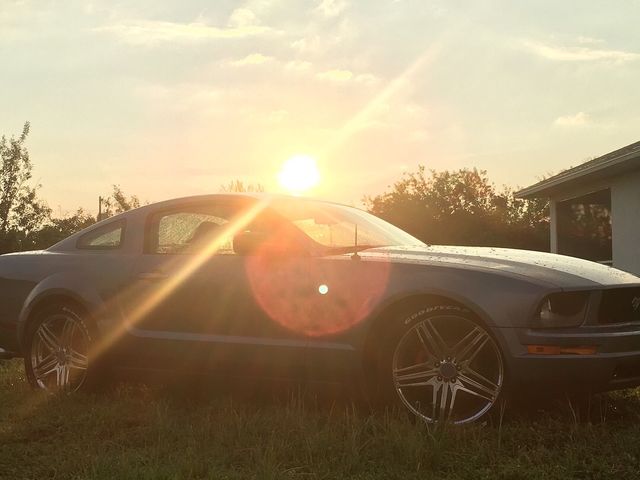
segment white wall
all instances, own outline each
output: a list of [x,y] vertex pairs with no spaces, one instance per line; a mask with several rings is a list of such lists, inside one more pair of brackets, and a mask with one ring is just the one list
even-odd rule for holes
[[549,208],[550,206],[550,253],[558,253],[558,226],[557,205],[558,201],[555,199],[550,199]]
[[635,172],[628,175],[616,178],[611,185],[613,248],[613,267],[628,271],[640,276],[640,172]]

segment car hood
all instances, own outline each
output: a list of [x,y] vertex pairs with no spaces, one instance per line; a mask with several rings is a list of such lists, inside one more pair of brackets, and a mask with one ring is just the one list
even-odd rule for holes
[[381,247],[360,252],[363,257],[382,257],[393,262],[447,266],[478,270],[489,270],[508,275],[516,275],[551,284],[563,288],[572,288],[640,284],[640,278],[628,273],[598,263],[567,256],[533,251],[501,248],[478,247],[440,246],[429,246]]

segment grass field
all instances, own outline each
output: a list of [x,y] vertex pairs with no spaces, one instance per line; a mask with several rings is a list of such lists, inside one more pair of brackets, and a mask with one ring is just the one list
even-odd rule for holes
[[411,422],[401,413],[370,413],[344,400],[317,399],[317,393],[294,390],[278,393],[239,394],[208,388],[150,386],[132,382],[115,385],[99,395],[74,395],[70,397],[49,397],[29,391],[20,361],[0,362],[0,479],[200,479],[289,478],[312,479],[418,479],[441,478],[464,479],[556,479],[640,478],[640,396],[636,390],[600,396],[588,405],[589,414],[566,401],[544,407],[512,410],[501,423],[435,429]]

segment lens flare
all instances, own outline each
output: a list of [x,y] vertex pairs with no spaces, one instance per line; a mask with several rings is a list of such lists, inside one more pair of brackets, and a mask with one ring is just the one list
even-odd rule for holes
[[225,239],[241,231],[258,215],[268,206],[269,200],[263,199],[241,215],[230,222],[217,237],[212,239],[201,251],[191,257],[184,264],[176,257],[175,265],[169,264],[166,270],[172,272],[163,283],[154,285],[145,280],[134,282],[118,296],[114,298],[115,304],[109,304],[105,306],[104,311],[96,312],[97,317],[114,308],[119,312],[124,321],[106,328],[99,343],[93,347],[93,355],[97,358],[119,341],[127,332],[135,330],[140,323],[174,293],[189,278],[201,268],[218,250]]
[[[255,299],[265,313],[273,320],[295,334],[318,338],[343,332],[355,326],[365,319],[379,302],[387,286],[390,272],[390,263],[381,261],[353,261],[347,257],[336,261],[328,261],[317,258],[295,258],[272,255],[265,251],[253,256],[246,258],[245,268]],[[329,295],[329,284],[332,290]]]

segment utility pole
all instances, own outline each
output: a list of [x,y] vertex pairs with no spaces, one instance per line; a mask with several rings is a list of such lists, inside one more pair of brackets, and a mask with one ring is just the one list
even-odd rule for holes
[[98,223],[101,219],[102,215],[102,202],[103,200],[101,196],[99,196],[99,207],[97,219]]

